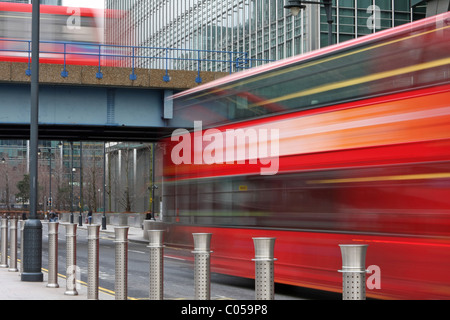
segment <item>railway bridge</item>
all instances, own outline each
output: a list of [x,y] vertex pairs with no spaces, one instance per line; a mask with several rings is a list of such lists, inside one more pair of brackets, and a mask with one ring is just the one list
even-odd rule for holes
[[[173,131],[171,121],[175,116],[170,100],[164,99],[175,92],[190,88],[225,76],[229,72],[205,72],[178,70],[167,70],[114,67],[103,67],[78,65],[40,64],[39,140],[77,140],[140,141],[153,142]],[[29,63],[5,61],[0,61],[0,139],[20,139],[24,140],[29,138],[30,111]]]

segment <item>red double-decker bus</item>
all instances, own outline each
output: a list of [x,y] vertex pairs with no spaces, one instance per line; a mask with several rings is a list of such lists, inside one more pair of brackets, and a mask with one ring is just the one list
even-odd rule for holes
[[[200,124],[203,128],[188,133],[181,129],[161,143],[163,167],[162,177],[163,219],[167,227],[166,244],[180,246],[192,246],[192,232],[212,232],[212,271],[250,278],[254,277],[254,256],[253,237],[275,237],[275,282],[337,292],[342,292],[341,255],[338,244],[368,244],[366,264],[379,266],[381,288],[366,291],[368,297],[388,299],[450,299],[450,157],[450,12],[232,75],[173,96],[173,106],[177,121],[172,122],[173,127]],[[226,134],[240,129],[244,136],[233,141],[230,151]],[[275,154],[259,149],[262,142],[276,145]],[[274,173],[262,174],[262,169],[277,163]],[[278,133],[270,139],[271,131]]]

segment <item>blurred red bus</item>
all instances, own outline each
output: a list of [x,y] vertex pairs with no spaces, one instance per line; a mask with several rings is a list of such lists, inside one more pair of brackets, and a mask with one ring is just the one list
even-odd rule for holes
[[[65,58],[66,64],[99,65],[99,51],[105,56],[109,51],[103,47],[99,48],[98,44],[104,44],[105,24],[105,19],[120,19],[120,15],[111,11],[91,8],[77,8],[47,5],[40,5],[40,63],[48,63],[63,64]],[[0,2],[0,61],[30,62],[31,21],[32,5],[27,4]],[[104,56],[100,59],[102,65],[106,65],[108,58]]]
[[[161,142],[163,170],[161,178],[162,187],[163,219],[167,226],[166,243],[176,246],[192,246],[192,232],[212,232],[212,259],[212,271],[250,278],[254,278],[254,250],[252,237],[275,237],[275,282],[337,292],[342,292],[341,255],[338,244],[369,244],[366,265],[379,265],[381,272],[381,289],[367,290],[367,297],[390,299],[450,299],[450,156],[450,12],[298,56],[235,74],[172,96],[175,119],[169,124],[175,127],[192,126],[192,120],[201,121],[202,131],[180,132]],[[251,148],[262,141],[260,137],[234,142],[235,155],[244,148],[246,158],[225,158],[227,130],[238,130],[243,132],[277,129],[278,151],[278,166],[276,174],[261,176],[262,161],[251,162]],[[205,154],[213,158],[206,161]]]

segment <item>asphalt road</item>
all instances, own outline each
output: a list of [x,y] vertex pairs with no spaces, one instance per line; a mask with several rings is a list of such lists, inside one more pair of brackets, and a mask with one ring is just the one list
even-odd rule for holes
[[[164,300],[185,299],[194,299],[194,283],[193,260],[189,259],[190,251],[182,252],[175,248],[164,247]],[[129,241],[128,246],[128,299],[145,300],[149,298],[149,250],[144,243],[140,243]],[[254,280],[211,273],[211,300],[255,300]],[[115,273],[115,251],[114,234],[100,233],[99,266],[99,288],[114,295]],[[275,285],[275,300],[324,299],[341,299],[340,295],[319,292],[286,285]],[[81,283],[87,283],[87,269],[88,265],[87,256],[87,229],[79,228],[77,232],[77,265],[79,269]],[[58,270],[59,274],[65,275],[66,254],[66,245],[65,228],[60,228],[58,238]],[[48,237],[47,224],[43,224],[43,267],[48,269]],[[186,259],[179,257],[184,255]]]

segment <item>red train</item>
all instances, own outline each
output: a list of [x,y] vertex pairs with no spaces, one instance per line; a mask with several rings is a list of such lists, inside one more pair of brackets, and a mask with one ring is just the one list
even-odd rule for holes
[[262,236],[275,237],[275,282],[338,292],[342,291],[341,256],[339,244],[368,244],[366,264],[379,266],[381,288],[367,291],[367,297],[387,299],[450,299],[450,12],[313,52],[236,74],[176,95],[172,98],[177,121],[172,122],[173,127],[192,126],[197,121],[195,131],[179,130],[161,144],[164,168],[161,176],[164,220],[167,224],[166,243],[177,246],[191,246],[193,232],[212,232],[212,260],[213,271],[244,277],[254,277],[254,250],[252,238]]
[[[100,51],[97,44],[104,44],[105,26],[114,24],[109,20],[117,20],[121,17],[117,11],[88,8],[77,8],[47,5],[40,5],[40,38],[41,42],[40,49],[40,62],[62,64],[65,58],[66,64],[99,65],[99,51],[104,55],[108,54],[109,48],[102,47]],[[0,2],[0,61],[30,62],[31,19],[32,5],[27,4]],[[101,65],[107,65],[110,58],[103,56],[101,60]]]

